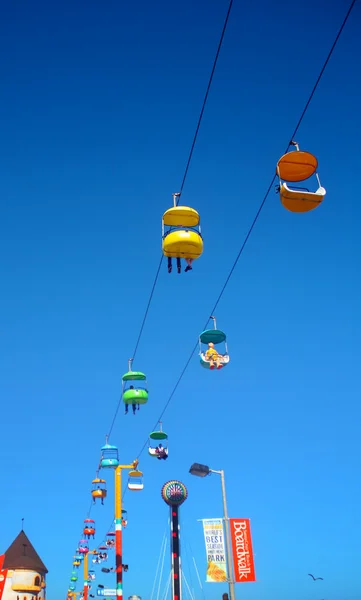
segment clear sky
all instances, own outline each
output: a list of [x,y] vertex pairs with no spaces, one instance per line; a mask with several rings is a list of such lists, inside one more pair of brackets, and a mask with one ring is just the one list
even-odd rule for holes
[[[220,0],[129,2],[19,0],[3,4],[0,26],[1,118],[1,222],[0,370],[2,490],[0,497],[1,552],[8,547],[25,521],[25,530],[49,569],[48,600],[64,600],[70,576],[72,558],[90,502],[90,486],[120,393],[122,376],[133,351],[161,253],[161,217],[180,185],[228,4]],[[182,508],[183,561],[198,600],[219,600],[226,587],[203,583],[203,595],[191,567],[193,555],[204,582],[206,561],[200,518],[223,516],[218,476],[202,480],[187,473],[194,460],[225,471],[230,516],[251,518],[257,582],[236,586],[237,598],[251,600],[359,600],[361,596],[360,447],[361,282],[360,111],[360,2],[356,4],[298,134],[297,142],[319,158],[319,174],[328,194],[320,208],[303,216],[286,212],[273,189],[217,310],[218,326],[227,333],[231,363],[219,373],[202,370],[195,355],[162,420],[169,437],[169,461],[155,461],[144,452],[141,457],[145,486],[143,493],[124,496],[130,522],[124,535],[125,595],[138,594],[149,600],[168,512],[159,494],[163,483],[176,477],[187,485],[190,496]],[[164,262],[133,368],[147,372],[150,400],[136,416],[119,413],[111,441],[119,446],[122,463],[135,459],[164,406],[223,285],[349,6],[349,2],[317,0],[245,3],[235,0],[182,199],[201,213],[205,251],[190,273],[168,275]],[[112,482],[108,473],[109,499],[92,511],[101,541],[113,517]],[[114,578],[103,574],[96,582],[112,588]],[[308,572],[325,578],[313,583]]]

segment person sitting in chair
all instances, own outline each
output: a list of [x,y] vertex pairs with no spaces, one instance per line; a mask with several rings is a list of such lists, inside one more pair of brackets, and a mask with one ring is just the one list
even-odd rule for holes
[[160,443],[156,449],[157,458],[161,460],[161,459],[165,459],[164,460],[168,458],[168,455],[165,448],[163,447],[161,443]]
[[213,370],[215,367],[214,362],[216,362],[217,369],[221,369],[223,366],[223,364],[221,364],[223,357],[222,355],[218,354],[217,350],[214,347],[214,343],[210,342],[208,345],[208,349],[205,354],[205,360],[209,361],[210,365],[210,369]]

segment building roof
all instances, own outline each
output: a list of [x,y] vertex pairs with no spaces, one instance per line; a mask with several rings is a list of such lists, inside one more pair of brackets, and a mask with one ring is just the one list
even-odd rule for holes
[[48,571],[46,567],[23,530],[22,530],[15,539],[6,551],[3,569],[26,569],[35,571],[45,575]]

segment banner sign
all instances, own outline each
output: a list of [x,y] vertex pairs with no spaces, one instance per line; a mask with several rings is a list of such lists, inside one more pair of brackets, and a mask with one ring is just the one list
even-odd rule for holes
[[223,519],[202,519],[206,549],[207,559],[207,573],[206,582],[227,582],[227,567],[224,536]]
[[0,556],[0,600],[1,600],[3,593],[5,585],[8,569],[2,569],[4,562],[5,558],[5,554],[1,555]]
[[256,580],[250,525],[250,519],[230,519],[230,524],[232,545],[235,582],[255,582]]

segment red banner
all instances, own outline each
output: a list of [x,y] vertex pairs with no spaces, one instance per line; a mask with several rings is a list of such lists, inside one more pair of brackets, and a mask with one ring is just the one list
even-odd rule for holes
[[0,571],[0,600],[1,600],[3,593],[5,585],[8,569],[5,569]]
[[5,554],[1,555],[0,556],[0,600],[1,600],[3,593],[5,585],[7,573],[8,571],[7,569],[3,570],[2,568],[4,563],[5,558]]
[[232,544],[235,579],[236,583],[245,582],[256,582],[252,543],[250,525],[250,519],[230,519],[230,524]]

